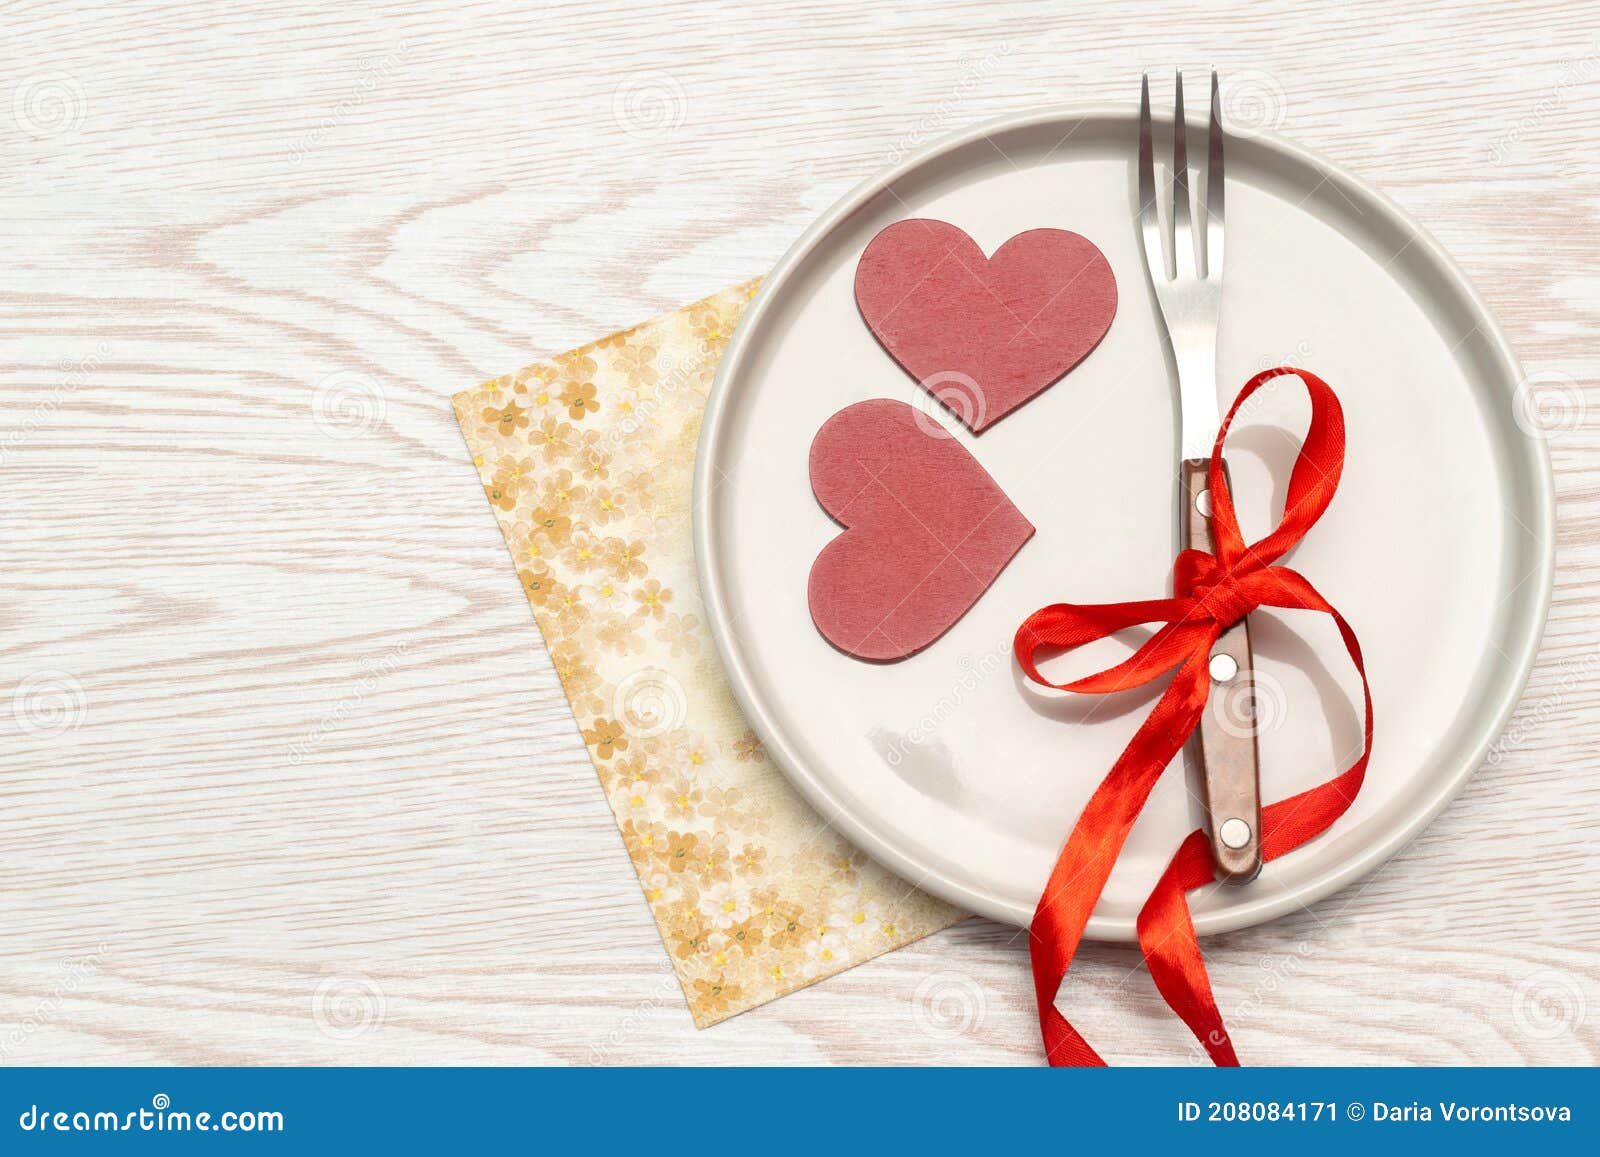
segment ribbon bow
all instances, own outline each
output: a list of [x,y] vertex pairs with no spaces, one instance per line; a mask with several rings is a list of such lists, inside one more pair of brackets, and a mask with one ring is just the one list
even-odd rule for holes
[[[1335,494],[1344,458],[1344,419],[1337,397],[1323,380],[1304,370],[1279,366],[1256,374],[1242,389],[1218,431],[1208,468],[1215,553],[1186,549],[1175,560],[1173,598],[1093,605],[1053,604],[1030,615],[1015,634],[1014,651],[1023,671],[1038,685],[1080,693],[1105,694],[1141,686],[1176,668],[1176,675],[1083,809],[1052,871],[1031,925],[1030,946],[1040,1020],[1048,1061],[1053,1065],[1104,1065],[1104,1061],[1053,1004],[1110,872],[1155,783],[1201,720],[1209,689],[1209,653],[1223,631],[1259,607],[1316,611],[1332,617],[1363,684],[1364,745],[1356,761],[1330,781],[1262,809],[1262,856],[1270,861],[1320,835],[1349,808],[1361,786],[1370,757],[1373,708],[1359,644],[1347,621],[1299,573],[1278,562],[1320,518]],[[1198,829],[1183,840],[1137,918],[1137,932],[1146,963],[1161,995],[1219,1066],[1239,1063],[1213,996],[1191,918],[1186,893],[1213,880],[1208,841]],[[1282,521],[1270,534],[1248,545],[1241,535],[1222,459],[1224,441],[1241,406],[1265,384],[1285,374],[1299,377],[1311,397],[1311,421],[1290,478]],[[1060,685],[1039,672],[1035,661],[1041,649],[1061,653],[1137,625],[1162,624],[1131,657],[1108,669]]]

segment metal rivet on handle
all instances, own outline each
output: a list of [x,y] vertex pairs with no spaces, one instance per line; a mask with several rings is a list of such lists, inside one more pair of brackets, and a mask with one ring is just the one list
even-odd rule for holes
[[1251,829],[1249,824],[1242,819],[1236,817],[1227,819],[1221,826],[1218,833],[1222,843],[1230,849],[1238,850],[1247,846],[1251,838]]
[[1205,517],[1210,518],[1212,514],[1212,504],[1209,489],[1206,489],[1199,492],[1195,499],[1195,504],[1196,508],[1201,515]]
[[1233,679],[1238,672],[1238,663],[1232,656],[1225,653],[1217,653],[1212,656],[1209,662],[1209,673],[1212,680],[1219,683],[1226,683]]

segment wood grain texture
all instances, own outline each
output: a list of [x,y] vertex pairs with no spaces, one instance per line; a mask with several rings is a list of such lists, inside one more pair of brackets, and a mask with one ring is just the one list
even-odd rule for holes
[[[1254,720],[1254,670],[1248,617],[1224,630],[1212,646],[1211,691],[1187,752],[1191,776],[1199,780],[1211,853],[1218,879],[1244,884],[1254,880],[1262,869],[1262,808],[1259,747]],[[1181,545],[1215,554],[1217,550],[1213,533],[1209,459],[1193,458],[1181,462]],[[1244,838],[1230,843],[1223,837],[1230,819],[1244,825]],[[1219,658],[1232,661],[1232,672],[1219,679],[1214,667]],[[1224,462],[1224,478],[1231,490],[1232,476]]]
[[[1591,4],[1442,0],[1417,6],[1254,3],[1196,14],[1187,6],[958,3],[583,4],[541,7],[419,0],[356,9],[235,2],[10,6],[0,47],[0,520],[5,589],[0,614],[0,1059],[7,1063],[368,1063],[719,1062],[1036,1063],[1038,1051],[1026,952],[1014,931],[976,920],[702,1033],[695,1033],[450,413],[449,393],[764,271],[817,211],[899,154],[959,125],[1059,99],[1127,100],[1139,69],[1213,65],[1259,86],[1266,121],[1380,186],[1429,227],[1474,280],[1530,371],[1548,375],[1574,416],[1551,442],[1559,504],[1557,596],[1542,657],[1512,731],[1455,804],[1384,870],[1296,916],[1209,942],[1214,982],[1251,1062],[1593,1063],[1600,1058],[1600,627],[1592,608],[1600,587],[1600,15]],[[1065,1002],[1078,1025],[1120,1061],[1192,1058],[1127,948],[1090,947]]]

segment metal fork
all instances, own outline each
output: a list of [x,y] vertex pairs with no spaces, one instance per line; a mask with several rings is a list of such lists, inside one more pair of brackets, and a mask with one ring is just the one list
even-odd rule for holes
[[[1148,75],[1142,81],[1140,111],[1138,215],[1146,267],[1175,360],[1181,414],[1179,534],[1184,546],[1213,550],[1208,485],[1209,460],[1220,422],[1216,384],[1216,338],[1220,314],[1224,243],[1224,185],[1223,136],[1218,77],[1211,71],[1209,140],[1202,231],[1193,227],[1181,70],[1177,75],[1174,109],[1173,194],[1165,240],[1158,210]],[[1209,662],[1212,686],[1191,753],[1202,781],[1212,853],[1218,879],[1239,884],[1253,879],[1261,868],[1258,752],[1253,713],[1253,681],[1248,620],[1242,620],[1220,635]]]

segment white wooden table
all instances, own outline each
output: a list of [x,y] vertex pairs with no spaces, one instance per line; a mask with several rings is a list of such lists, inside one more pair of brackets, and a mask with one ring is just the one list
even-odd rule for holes
[[[1589,411],[1552,442],[1560,510],[1556,601],[1542,658],[1504,753],[1424,835],[1377,875],[1298,916],[1210,942],[1213,977],[1245,1058],[1258,1063],[1594,1063],[1600,1043],[1600,430],[1600,12],[1587,3],[1436,2],[1399,17],[1389,3],[1253,3],[1199,18],[1178,5],[764,3],[526,5],[410,0],[374,12],[287,3],[124,4],[118,12],[11,4],[0,51],[0,1055],[4,1063],[379,1063],[716,1062],[1035,1063],[1039,1056],[1026,954],[1010,930],[976,920],[702,1033],[691,1022],[446,403],[450,393],[763,271],[818,211],[897,152],[981,118],[1062,99],[1130,100],[1140,69],[1214,65],[1259,87],[1262,118],[1382,187],[1430,228],[1470,273],[1530,370],[1564,376]],[[1190,1059],[1130,949],[1092,947],[1071,990],[1082,1028],[1122,1060]],[[947,1020],[925,1006],[941,984],[967,995]],[[368,408],[331,414],[338,395]]]

